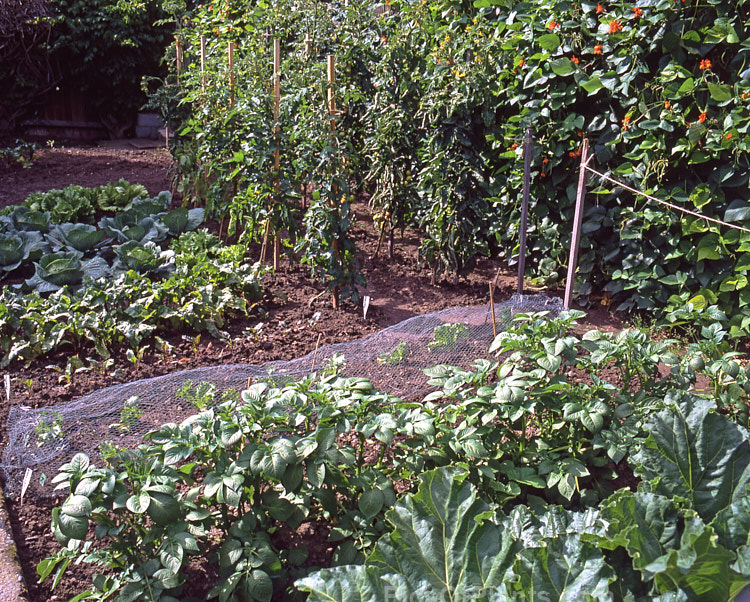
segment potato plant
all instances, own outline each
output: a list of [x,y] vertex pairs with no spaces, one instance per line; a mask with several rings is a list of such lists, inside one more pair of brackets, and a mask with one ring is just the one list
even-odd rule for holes
[[[493,344],[503,361],[478,360],[470,370],[438,365],[425,371],[436,390],[419,402],[406,402],[376,391],[368,380],[325,370],[286,385],[272,376],[237,394],[205,383],[184,386],[179,395],[203,409],[179,424],[168,424],[148,434],[137,450],[108,450],[101,466],[80,453],[62,468],[55,481],[69,496],[53,515],[53,531],[64,548],[39,565],[40,576],[61,579],[69,562],[83,561],[100,565],[89,597],[119,596],[124,599],[179,600],[191,556],[207,550],[219,573],[209,595],[224,600],[267,600],[304,574],[305,548],[279,549],[271,533],[282,527],[295,529],[305,521],[326,520],[331,526],[329,542],[335,545],[333,565],[349,565],[305,578],[297,584],[311,593],[359,576],[378,559],[393,527],[404,529],[410,515],[431,522],[467,506],[442,514],[426,502],[424,486],[437,475],[452,475],[503,516],[524,517],[519,526],[536,515],[547,528],[539,538],[574,537],[571,541],[551,541],[544,562],[555,566],[569,558],[564,550],[595,559],[602,573],[579,575],[606,591],[618,574],[629,587],[665,592],[699,587],[703,568],[715,552],[728,560],[717,592],[744,578],[744,564],[722,550],[748,534],[724,523],[737,504],[744,509],[750,457],[744,428],[732,421],[738,414],[717,415],[714,402],[691,391],[698,373],[686,355],[681,362],[671,350],[674,340],[651,340],[641,331],[575,333],[577,312],[554,318],[542,314],[518,315],[516,325]],[[721,544],[702,551],[674,584],[676,554],[693,539],[675,537],[650,555],[664,558],[658,571],[637,560],[639,576],[625,569],[628,554],[638,559],[638,547],[623,540],[631,526],[649,518],[614,519],[636,504],[649,516],[652,501],[660,508],[670,499],[668,513],[699,512],[698,536],[723,528]],[[532,575],[541,540],[515,532],[503,571]],[[747,408],[750,398],[747,368],[720,382],[710,396]],[[644,480],[638,492],[615,489],[616,466]],[[458,563],[474,539],[450,538],[457,547],[449,555]],[[483,543],[499,531],[489,524],[470,519]],[[509,578],[489,587],[526,587],[526,580]],[[419,564],[408,578],[429,579]],[[590,380],[570,378],[573,370],[589,375]],[[709,361],[725,361],[718,348]],[[659,371],[664,362],[673,369],[663,377]],[[435,498],[450,506],[452,494]],[[592,542],[613,553],[590,550]],[[398,503],[396,491],[409,492]]]

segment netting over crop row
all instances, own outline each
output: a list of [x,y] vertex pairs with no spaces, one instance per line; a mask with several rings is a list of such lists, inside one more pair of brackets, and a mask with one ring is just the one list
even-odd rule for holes
[[[12,406],[8,420],[8,445],[4,451],[0,467],[7,477],[5,490],[10,495],[18,495],[23,478],[32,472],[30,491],[43,495],[51,493],[50,478],[60,465],[80,451],[94,456],[102,442],[109,441],[120,447],[137,446],[145,433],[169,422],[179,422],[198,410],[179,393],[186,384],[213,383],[218,393],[231,389],[243,390],[250,382],[269,381],[280,384],[295,380],[315,371],[335,371],[343,376],[369,377],[376,389],[404,399],[425,392],[429,389],[422,369],[443,363],[467,368],[476,358],[485,357],[494,335],[493,318],[489,306],[452,308],[414,317],[358,340],[326,346],[295,360],[269,362],[261,365],[239,364],[204,367],[105,388],[68,403],[35,410],[25,406]],[[499,332],[506,329],[515,313],[547,310],[555,314],[562,309],[561,300],[543,295],[515,295],[509,301],[495,305],[494,327]]]

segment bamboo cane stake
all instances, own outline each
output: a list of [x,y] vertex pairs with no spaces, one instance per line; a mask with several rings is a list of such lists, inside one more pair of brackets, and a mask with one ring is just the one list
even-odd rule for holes
[[205,94],[206,88],[206,37],[204,33],[200,37],[200,63],[201,75],[202,89]]
[[492,317],[493,333],[495,339],[497,336],[497,325],[495,313],[494,296],[494,287],[492,282],[489,283],[490,307]]
[[335,57],[332,53],[327,56],[327,78],[328,82],[327,97],[329,114],[331,118],[332,129],[335,131],[335,123],[334,118],[336,113],[335,104],[335,99],[333,89],[333,85],[335,82]]
[[530,184],[532,145],[532,129],[527,128],[523,151],[524,157],[524,169],[523,192],[520,231],[518,269],[517,294],[523,295],[524,289],[524,283],[526,252],[527,224],[527,220],[529,204]]
[[175,36],[176,62],[176,73],[178,80],[178,85],[180,82],[180,78],[182,69],[183,61],[183,48],[182,43],[178,37],[179,36]]
[[[274,96],[274,135],[276,146],[274,153],[274,170],[276,175],[275,188],[276,197],[273,201],[278,204],[281,187],[280,177],[279,170],[280,172],[279,126],[278,122],[280,114],[280,40],[275,38],[273,46]],[[276,232],[274,236],[273,259],[274,270],[278,269],[280,250],[280,233]]]
[[235,84],[234,71],[234,51],[236,46],[235,43],[230,41],[228,44],[228,59],[229,79],[230,101],[230,107],[233,107],[235,103],[234,88]]
[[582,223],[583,211],[586,189],[586,166],[588,162],[588,141],[585,137],[582,144],[581,157],[581,161],[579,169],[579,178],[576,201],[571,245],[570,250],[564,302],[565,309],[570,309],[576,269],[577,265]]
[[304,42],[305,54],[306,57],[309,57],[311,53],[312,47],[312,38],[310,33],[306,33]]
[[[335,118],[336,114],[335,99],[333,88],[335,81],[335,57],[332,53],[327,56],[327,78],[328,82],[327,97],[328,109],[330,117],[331,131],[333,136],[336,130]],[[339,287],[335,286],[333,290],[332,303],[334,309],[338,309],[338,300],[340,292]],[[339,256],[339,243],[338,239],[333,239],[332,244],[334,255]]]

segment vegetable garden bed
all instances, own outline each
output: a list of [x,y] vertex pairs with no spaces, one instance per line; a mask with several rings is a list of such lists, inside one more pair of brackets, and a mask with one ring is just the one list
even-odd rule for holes
[[[429,270],[421,270],[414,258],[418,240],[410,235],[397,242],[394,260],[368,258],[374,251],[378,239],[366,210],[360,217],[355,233],[363,250],[363,260],[373,301],[365,321],[360,310],[346,309],[335,313],[323,296],[310,306],[309,301],[320,293],[320,287],[310,282],[307,269],[284,264],[277,277],[265,276],[263,306],[269,314],[227,324],[232,341],[231,345],[205,335],[197,340],[194,334],[175,332],[163,336],[174,348],[168,355],[153,346],[146,351],[136,370],[123,353],[113,353],[113,363],[107,368],[78,371],[68,383],[64,374],[70,352],[59,352],[27,365],[16,363],[4,371],[11,376],[11,403],[40,407],[50,407],[118,382],[131,381],[199,366],[243,362],[262,363],[267,360],[296,358],[314,350],[316,346],[353,339],[411,316],[453,306],[486,303],[487,283],[496,277],[496,267],[490,262],[480,263],[480,269],[461,287],[446,284],[431,286]],[[126,177],[133,182],[146,182],[152,195],[169,186],[163,159],[151,153],[91,147],[70,147],[41,153],[32,167],[0,173],[0,187],[5,191],[7,204],[22,203],[30,191],[63,188],[71,184],[97,186]],[[66,599],[90,586],[88,577],[75,572],[54,592],[50,591],[51,580],[37,586],[35,566],[57,546],[49,530],[52,501],[26,497],[22,505],[16,500],[8,500],[16,541],[33,601]],[[515,279],[511,274],[502,274],[496,294],[499,300],[511,294]],[[313,543],[324,526],[309,523],[301,528],[301,532],[310,531]],[[595,318],[608,327],[618,323],[603,310]],[[0,410],[3,437],[8,403],[3,399]],[[311,551],[311,558],[319,558],[325,546],[321,545],[321,551]],[[288,533],[285,537],[298,541],[300,534]],[[218,230],[218,223],[208,225]]]

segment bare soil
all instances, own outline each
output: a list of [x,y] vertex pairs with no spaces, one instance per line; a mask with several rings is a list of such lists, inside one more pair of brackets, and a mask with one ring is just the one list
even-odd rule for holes
[[[0,449],[6,444],[5,427],[10,403],[35,407],[52,406],[122,381],[133,381],[189,368],[234,363],[259,363],[279,359],[290,360],[315,350],[316,346],[355,339],[413,316],[450,307],[488,303],[490,283],[496,284],[493,297],[500,303],[515,291],[516,276],[501,263],[481,258],[475,271],[458,284],[446,282],[430,283],[430,272],[421,266],[416,253],[418,242],[416,234],[397,237],[393,257],[374,257],[378,237],[365,202],[354,207],[357,218],[354,231],[368,285],[364,292],[373,298],[365,320],[361,308],[347,305],[335,311],[321,285],[309,278],[309,270],[285,258],[278,272],[265,278],[264,314],[231,322],[228,329],[233,338],[262,321],[265,325],[260,336],[231,346],[203,334],[197,347],[179,331],[166,334],[175,349],[169,357],[149,352],[136,371],[125,358],[124,350],[112,356],[125,376],[118,379],[90,371],[77,376],[70,385],[60,381],[58,372],[47,366],[64,367],[69,353],[61,352],[27,365],[13,364],[8,371],[11,377],[11,400],[0,399]],[[151,194],[171,188],[168,172],[172,160],[164,149],[109,148],[94,146],[53,146],[40,151],[32,167],[0,171],[0,206],[22,203],[29,193],[72,185],[97,186],[122,178],[145,185]],[[53,593],[50,589],[50,580],[38,586],[35,565],[58,547],[49,529],[53,501],[30,498],[21,503],[14,499],[6,500],[31,602],[66,600],[91,586],[86,571],[75,568]],[[291,541],[304,538],[311,549],[311,558],[320,563],[330,552],[325,543],[327,525],[304,524],[300,532],[280,535]],[[600,306],[588,310],[587,326],[612,330],[621,327],[620,320]],[[321,314],[315,331],[305,327],[316,312]],[[198,577],[205,568],[195,567]],[[546,294],[559,295],[554,289]]]

